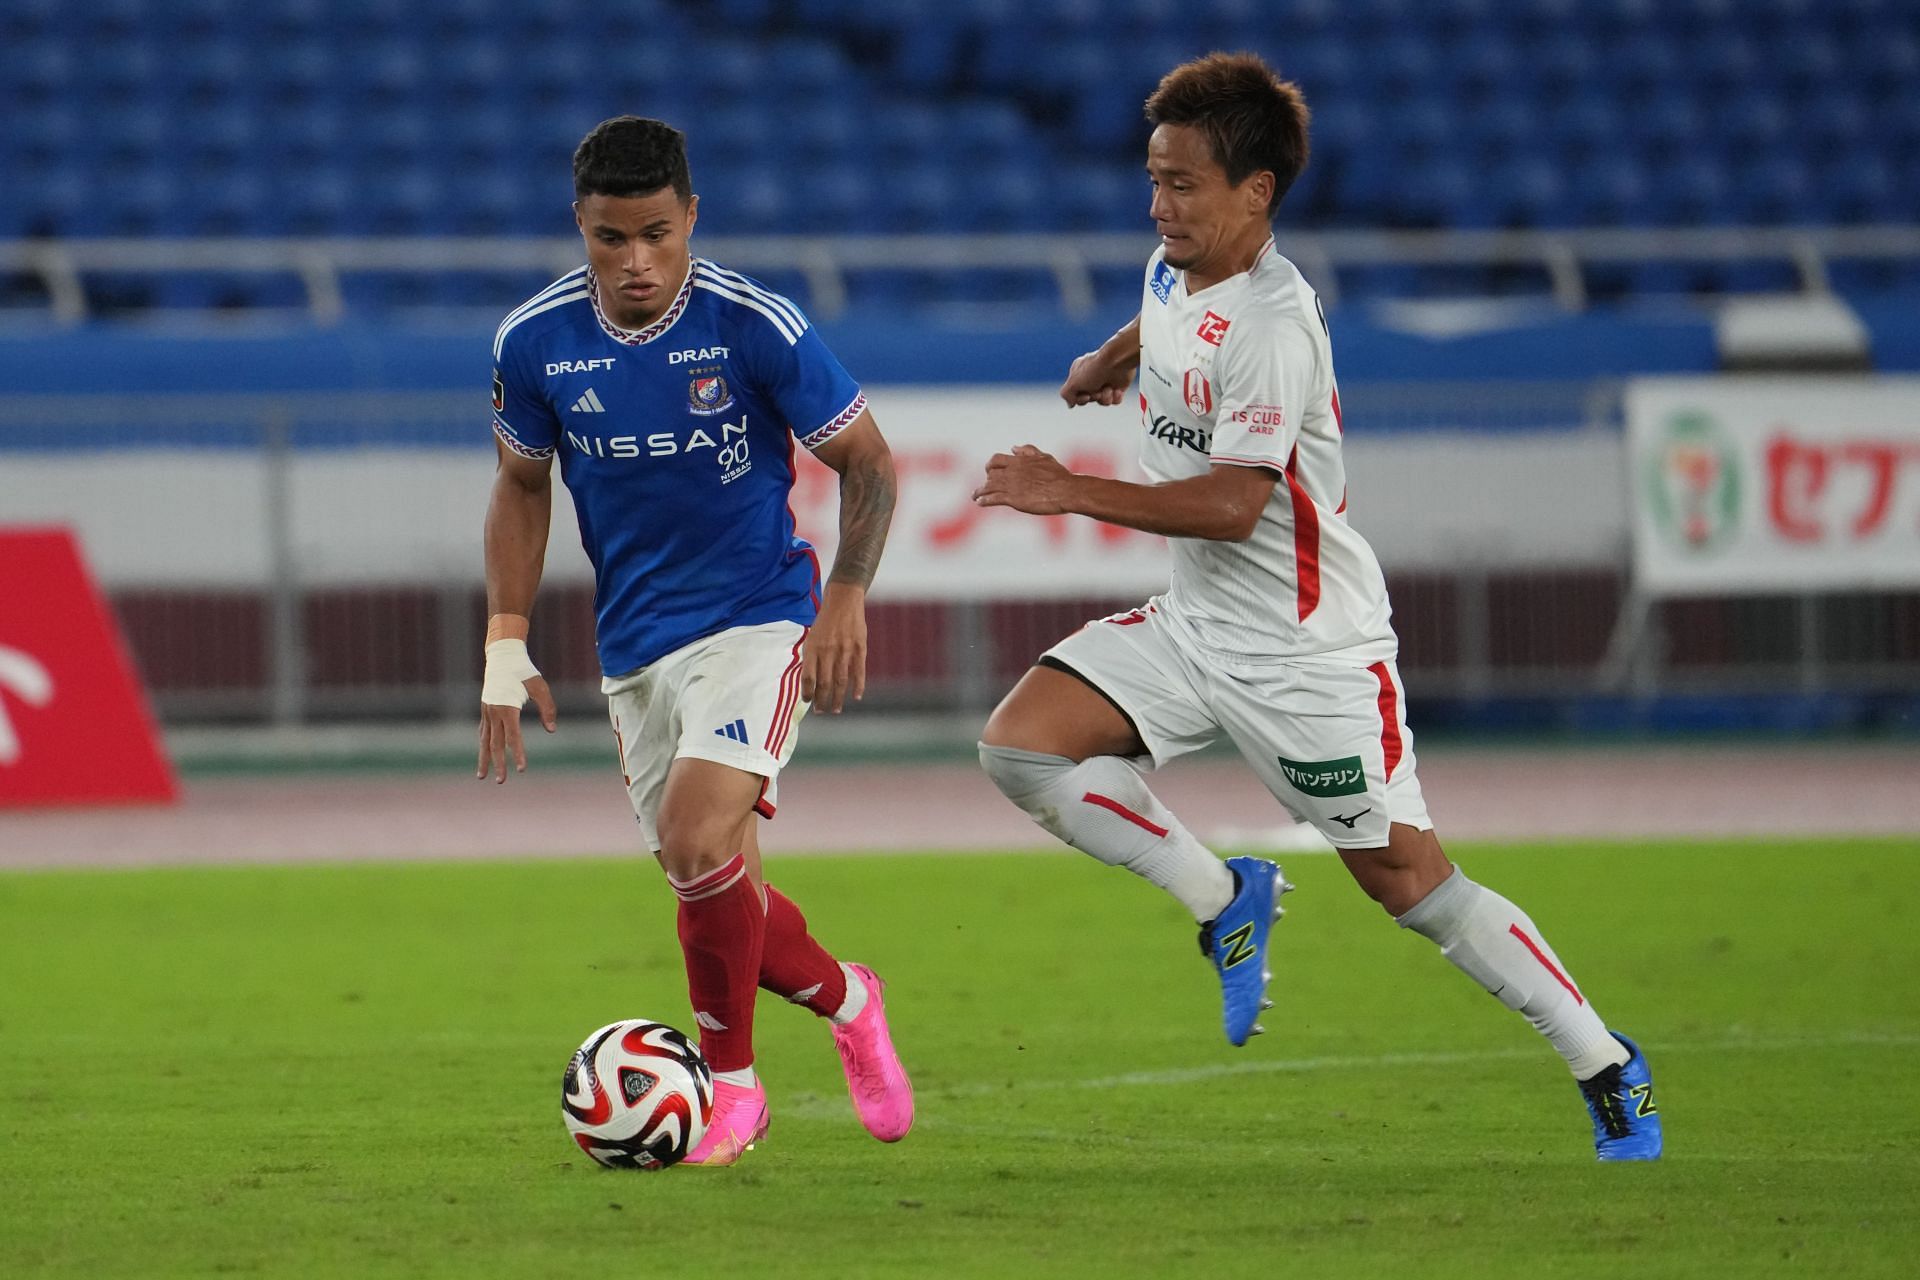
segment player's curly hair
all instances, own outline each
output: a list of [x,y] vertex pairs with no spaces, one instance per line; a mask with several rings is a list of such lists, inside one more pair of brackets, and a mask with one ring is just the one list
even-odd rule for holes
[[581,141],[572,157],[576,198],[594,194],[626,198],[644,196],[671,187],[683,203],[691,197],[692,189],[683,133],[662,121],[626,115],[604,120]]
[[1276,184],[1267,209],[1270,216],[1307,163],[1309,110],[1297,85],[1281,79],[1257,54],[1216,52],[1176,67],[1165,75],[1144,106],[1149,123],[1194,126],[1206,134],[1214,160],[1223,168],[1229,183],[1236,186],[1261,169],[1273,172]]

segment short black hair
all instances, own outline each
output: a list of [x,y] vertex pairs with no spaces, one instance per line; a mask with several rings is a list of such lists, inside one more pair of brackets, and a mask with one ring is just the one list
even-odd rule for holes
[[1273,172],[1276,184],[1268,208],[1269,216],[1306,165],[1309,151],[1308,128],[1310,113],[1297,84],[1281,79],[1257,54],[1215,52],[1170,70],[1144,105],[1149,123],[1196,126],[1207,137],[1213,159],[1222,167],[1230,184],[1236,186],[1261,169]]
[[573,156],[575,198],[596,194],[625,198],[643,196],[671,187],[683,203],[691,197],[692,189],[683,133],[662,121],[626,115],[605,120],[582,139]]

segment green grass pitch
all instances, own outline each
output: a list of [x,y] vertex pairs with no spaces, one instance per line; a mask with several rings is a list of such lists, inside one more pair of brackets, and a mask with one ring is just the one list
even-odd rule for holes
[[1920,929],[1920,842],[1886,840],[1457,848],[1463,866],[1527,907],[1605,1016],[1648,1048],[1668,1133],[1668,1158],[1655,1166],[1598,1166],[1571,1079],[1524,1025],[1362,898],[1331,857],[1287,860],[1299,889],[1276,936],[1271,1033],[1236,1051],[1221,1038],[1215,983],[1177,906],[1140,883],[1073,854],[772,859],[772,879],[800,901],[828,946],[887,975],[894,1029],[918,1088],[918,1126],[899,1146],[873,1143],[853,1119],[826,1029],[803,1011],[763,999],[758,1047],[774,1110],[770,1138],[733,1170],[599,1171],[565,1139],[557,1102],[563,1062],[589,1029],[623,1015],[690,1024],[667,890],[646,860],[0,874],[0,1276],[75,1276],[1132,1276],[1910,1276],[1920,1251]]

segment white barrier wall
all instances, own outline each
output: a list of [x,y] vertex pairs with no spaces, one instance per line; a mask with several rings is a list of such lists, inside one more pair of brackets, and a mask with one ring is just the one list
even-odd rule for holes
[[[290,453],[281,502],[264,455],[228,448],[0,453],[0,523],[56,522],[77,525],[91,561],[107,585],[258,586],[284,572],[307,586],[481,580],[480,534],[493,467],[484,412],[475,412],[474,448],[377,447]],[[990,454],[1034,442],[1078,469],[1135,477],[1138,408],[1066,410],[1050,387],[871,388],[873,412],[892,442],[901,478],[900,508],[876,594],[897,599],[1132,594],[1157,590],[1166,580],[1166,552],[1158,539],[1066,516],[1046,519],[974,507],[968,499]],[[1358,411],[1348,420],[1349,515],[1391,569],[1455,570],[1465,566],[1615,566],[1626,554],[1628,525],[1623,442],[1606,430],[1370,432]],[[835,477],[807,458],[794,498],[801,529],[831,555],[836,507]],[[548,579],[582,581],[590,575],[563,490],[559,490]],[[272,516],[284,505],[284,533],[274,533]]]
[[1775,378],[1645,379],[1629,385],[1626,399],[1636,585],[1646,593],[1702,595],[1920,586],[1920,378]]

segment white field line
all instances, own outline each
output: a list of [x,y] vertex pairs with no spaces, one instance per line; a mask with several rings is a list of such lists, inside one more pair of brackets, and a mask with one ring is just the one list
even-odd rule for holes
[[[1261,1060],[1073,1079],[1009,1080],[1003,1083],[940,1087],[918,1091],[918,1101],[947,1101],[1003,1096],[1012,1093],[1103,1091],[1130,1088],[1190,1085],[1232,1077],[1384,1068],[1461,1066],[1511,1061],[1553,1062],[1551,1051],[1543,1044],[1539,1048],[1453,1052],[1425,1052],[1366,1055],[1327,1055],[1305,1058]],[[1852,1032],[1834,1035],[1795,1037],[1727,1037],[1708,1041],[1650,1042],[1654,1062],[1670,1054],[1779,1052],[1849,1047],[1876,1048],[1909,1048],[1920,1045],[1920,1034]],[[779,1107],[778,1115],[800,1118],[842,1118],[846,1112],[846,1100],[805,1099]]]

